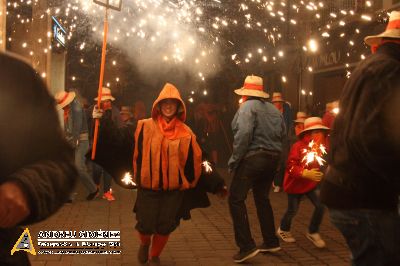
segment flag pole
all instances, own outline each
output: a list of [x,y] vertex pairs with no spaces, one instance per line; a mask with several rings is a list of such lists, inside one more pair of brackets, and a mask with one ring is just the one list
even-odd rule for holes
[[[102,92],[104,73],[106,54],[107,41],[108,27],[108,9],[106,6],[105,11],[104,21],[103,40],[102,49],[101,62],[100,71],[99,84],[98,91],[97,106],[100,110],[101,104]],[[98,136],[99,122],[100,122],[98,118],[96,118],[95,121],[94,136],[92,150],[91,159],[93,160],[95,159],[97,144]]]

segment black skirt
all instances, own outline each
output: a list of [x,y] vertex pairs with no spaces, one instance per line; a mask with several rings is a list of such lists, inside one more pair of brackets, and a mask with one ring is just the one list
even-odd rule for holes
[[156,191],[139,188],[137,192],[137,197],[135,205],[136,218],[137,220],[136,229],[142,234],[150,235],[153,234],[167,235],[174,231],[179,224],[178,213],[182,205],[184,195],[184,191],[177,190],[171,191]]

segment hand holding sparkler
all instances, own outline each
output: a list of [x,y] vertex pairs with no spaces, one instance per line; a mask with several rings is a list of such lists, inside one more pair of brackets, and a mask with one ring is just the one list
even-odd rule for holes
[[302,173],[302,177],[316,182],[322,181],[321,180],[323,176],[323,173],[317,168],[314,168],[310,170],[306,169],[304,169]]

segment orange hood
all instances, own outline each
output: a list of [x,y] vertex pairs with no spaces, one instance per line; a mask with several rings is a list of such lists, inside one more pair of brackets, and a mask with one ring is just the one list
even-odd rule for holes
[[183,122],[186,120],[186,108],[184,103],[177,88],[173,85],[169,83],[166,83],[160,93],[158,97],[153,104],[151,116],[155,121],[161,113],[160,114],[160,109],[159,105],[160,101],[167,99],[176,99],[180,102],[180,106],[178,106],[178,109],[177,118]]

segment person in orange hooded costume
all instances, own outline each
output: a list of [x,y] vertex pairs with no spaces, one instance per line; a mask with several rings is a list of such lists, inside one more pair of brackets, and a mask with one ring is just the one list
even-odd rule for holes
[[[138,261],[143,264],[150,260],[150,265],[160,265],[159,257],[168,240],[169,235],[176,229],[179,224],[180,218],[186,219],[190,218],[189,210],[199,207],[206,207],[210,204],[205,192],[212,192],[222,196],[226,196],[226,185],[215,170],[206,173],[205,168],[202,167],[204,156],[193,132],[184,122],[186,118],[186,108],[177,88],[168,82],[164,87],[153,105],[151,118],[138,120],[133,137],[131,133],[126,133],[127,128],[116,129],[111,120],[100,110],[94,109],[93,118],[102,118],[100,129],[99,144],[95,160],[115,176],[122,176],[124,171],[133,169],[133,177],[138,188],[135,209],[137,222],[136,226],[141,242],[138,252]],[[122,184],[120,180],[116,180],[118,184]]]

